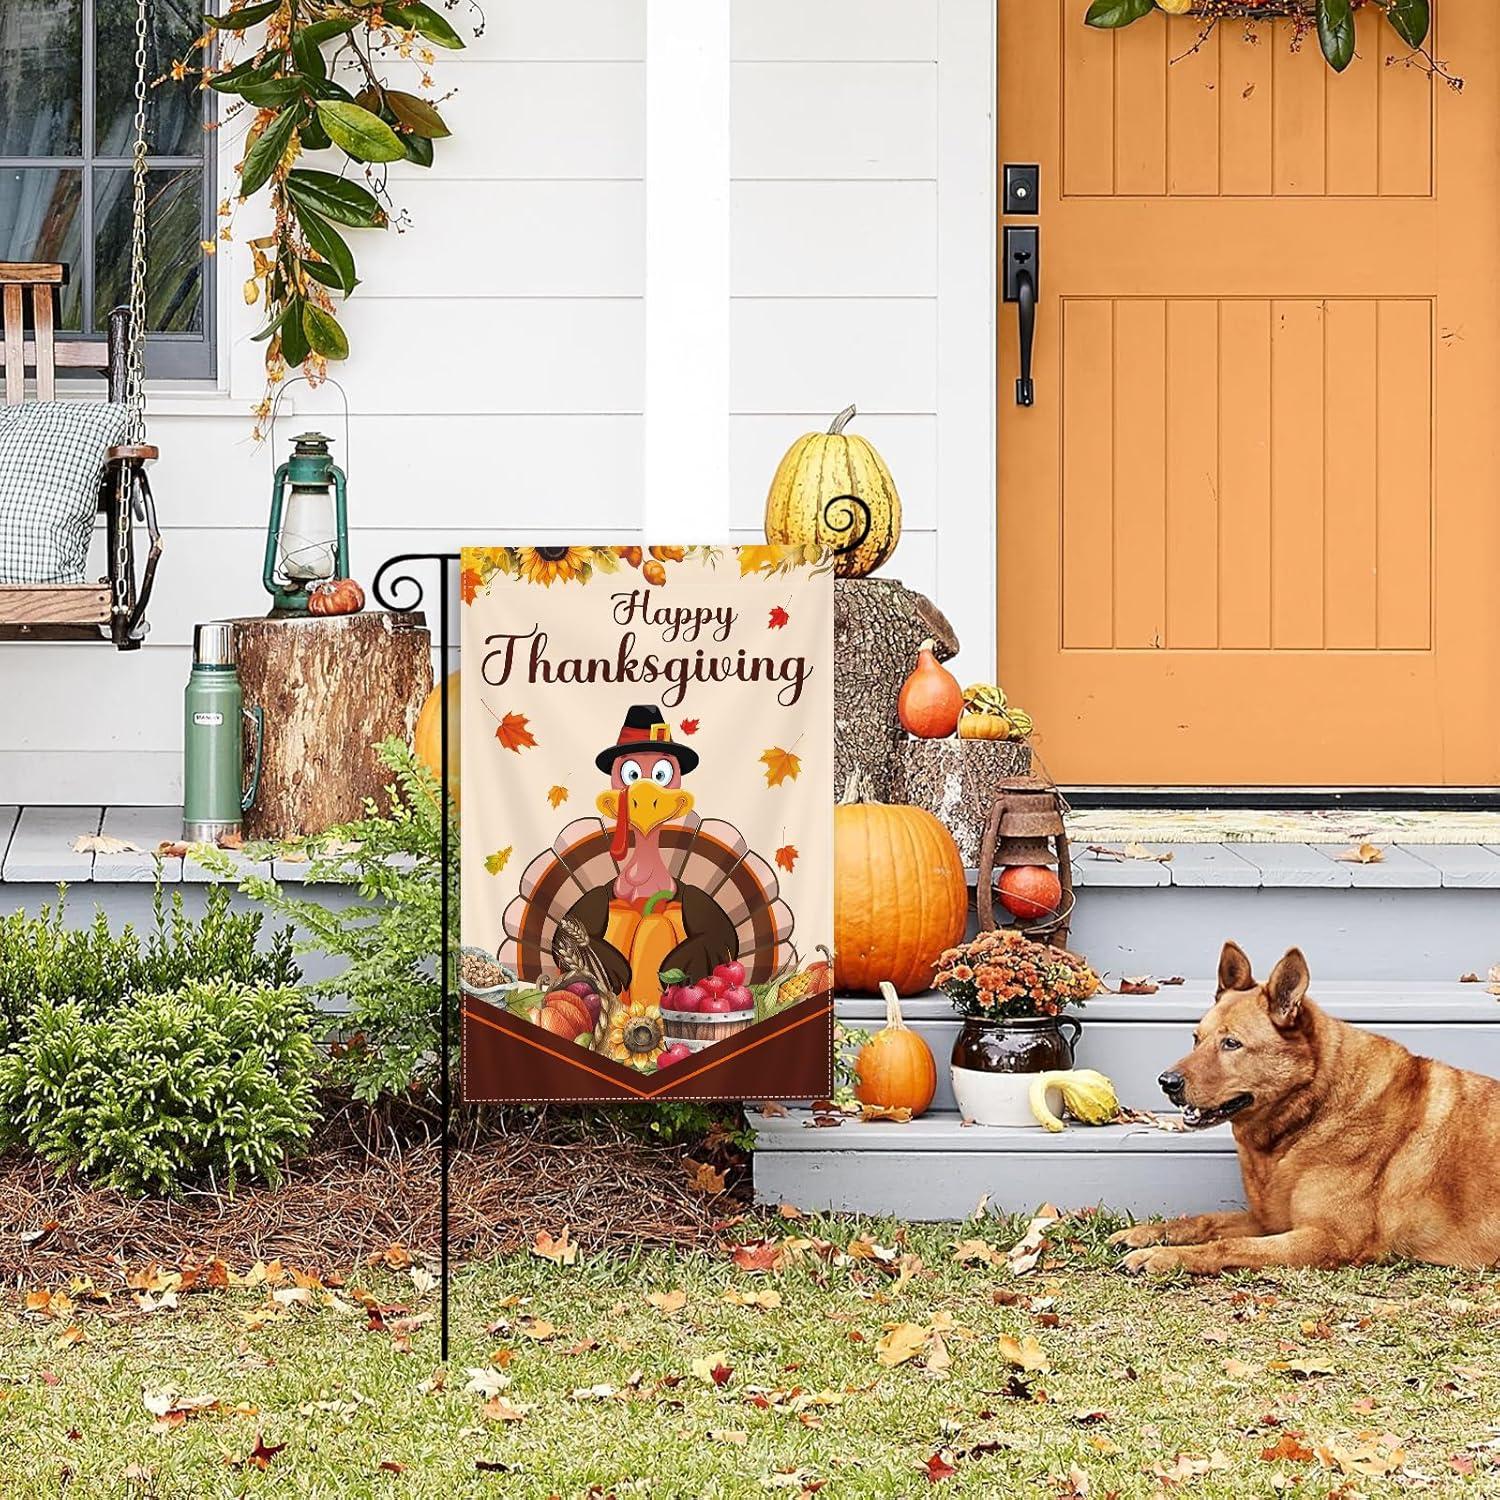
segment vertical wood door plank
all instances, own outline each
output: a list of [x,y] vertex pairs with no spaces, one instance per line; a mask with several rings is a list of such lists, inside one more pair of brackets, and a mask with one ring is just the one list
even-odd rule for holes
[[1220,28],[1216,28],[1198,45],[1204,23],[1193,17],[1168,17],[1168,49],[1171,60],[1167,68],[1168,174],[1166,190],[1171,195],[1216,197],[1220,191]]
[[1272,645],[1279,649],[1317,649],[1323,646],[1323,585],[1324,469],[1323,306],[1315,300],[1293,299],[1272,303]]
[[1115,88],[1114,101],[1115,195],[1134,197],[1162,196],[1167,190],[1167,29],[1164,14],[1157,12],[1115,33]]
[[1219,461],[1218,400],[1218,303],[1207,299],[1173,299],[1166,308],[1168,430],[1166,440],[1166,604],[1167,646],[1180,649],[1211,648],[1218,644]]
[[1162,648],[1165,643],[1165,436],[1168,417],[1165,324],[1165,303],[1154,299],[1122,299],[1115,307],[1114,380],[1114,645],[1121,648]]
[[1272,191],[1272,61],[1269,37],[1262,35],[1258,42],[1249,41],[1239,29],[1221,29],[1219,95],[1221,102],[1220,136],[1221,190],[1225,195],[1246,196],[1266,195]]
[[1419,67],[1404,62],[1408,51],[1383,20],[1377,33],[1378,43],[1369,59],[1379,76],[1379,192],[1385,196],[1428,196],[1434,189],[1432,174],[1434,90],[1439,85]]
[[1376,646],[1376,472],[1377,308],[1373,301],[1344,299],[1326,303],[1326,527],[1325,531],[1326,645],[1333,649],[1368,649]]
[[1379,193],[1380,122],[1380,99],[1379,30],[1389,24],[1369,6],[1356,14],[1359,56],[1341,76],[1322,66],[1326,91],[1326,192],[1333,196],[1373,196]]
[[1431,642],[1432,562],[1432,304],[1425,300],[1391,299],[1378,304],[1378,382],[1376,394],[1377,490],[1377,645],[1383,649],[1429,649]]
[[1059,585],[1063,607],[1062,638],[1065,648],[1099,648],[1113,645],[1113,303],[1104,299],[1072,299],[1062,302],[1062,552]]
[[1272,54],[1273,191],[1280,196],[1323,195],[1326,184],[1326,76],[1330,70],[1312,42],[1292,51],[1295,23],[1287,18],[1276,21],[1267,42]]
[[1114,192],[1114,95],[1115,33],[1084,26],[1063,6],[1057,23],[1063,27],[1063,194],[1070,196],[1108,195]]
[[1221,338],[1219,366],[1220,487],[1219,615],[1221,648],[1267,648],[1271,643],[1270,620],[1271,561],[1270,552],[1270,303],[1260,299],[1229,299],[1220,304]]

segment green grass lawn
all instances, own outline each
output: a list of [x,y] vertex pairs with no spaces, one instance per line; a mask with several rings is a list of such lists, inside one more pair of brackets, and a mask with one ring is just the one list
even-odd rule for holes
[[[0,1495],[160,1496],[741,1496],[762,1495],[1315,1496],[1500,1494],[1500,1277],[1400,1267],[1145,1284],[1114,1272],[1101,1220],[1066,1221],[1039,1268],[1017,1276],[1004,1256],[1025,1226],[993,1220],[950,1228],[807,1218],[738,1225],[725,1240],[773,1239],[780,1269],[747,1270],[723,1251],[693,1256],[586,1257],[569,1266],[528,1254],[463,1270],[454,1281],[454,1355],[443,1370],[436,1363],[436,1292],[422,1272],[361,1269],[336,1290],[281,1284],[186,1292],[144,1311],[129,1292],[24,1313],[27,1290],[10,1288],[0,1320]],[[389,1308],[372,1321],[360,1289]]]

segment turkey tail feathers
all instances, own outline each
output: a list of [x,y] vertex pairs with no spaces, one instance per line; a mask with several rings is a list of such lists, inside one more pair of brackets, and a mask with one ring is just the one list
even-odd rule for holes
[[610,834],[599,817],[584,817],[569,823],[558,835],[551,847],[536,856],[523,872],[517,896],[508,904],[503,915],[505,939],[499,951],[507,956],[499,960],[529,982],[535,982],[553,967],[551,955],[559,921],[582,896],[601,885],[610,885],[617,870],[608,853]]

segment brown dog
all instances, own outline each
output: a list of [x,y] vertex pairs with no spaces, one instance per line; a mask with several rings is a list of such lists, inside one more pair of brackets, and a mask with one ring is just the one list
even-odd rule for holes
[[1500,1081],[1416,1056],[1401,1046],[1332,1018],[1307,997],[1308,967],[1299,949],[1287,951],[1264,985],[1256,984],[1245,952],[1230,941],[1221,952],[1216,1002],[1197,1029],[1194,1049],[1158,1080],[1191,1129],[1231,1119],[1249,1210],[1137,1225],[1111,1238],[1133,1248],[1122,1263],[1128,1271],[1216,1273],[1231,1268],[1334,1266],[1398,1255],[1436,1264],[1469,1267],[1500,1264]]

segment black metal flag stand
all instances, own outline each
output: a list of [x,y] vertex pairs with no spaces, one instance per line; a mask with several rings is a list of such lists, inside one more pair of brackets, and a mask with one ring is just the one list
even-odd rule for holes
[[438,582],[438,658],[437,687],[440,691],[441,814],[440,825],[440,863],[441,875],[439,957],[439,1018],[440,1160],[439,1207],[440,1231],[440,1359],[446,1362],[449,1355],[449,1237],[452,1092],[451,1088],[452,940],[451,927],[452,855],[448,809],[448,772],[451,727],[446,685],[450,669],[450,606],[453,598],[452,571],[461,559],[457,552],[397,554],[384,562],[375,575],[371,591],[377,605],[395,611],[419,610],[426,596],[426,587],[415,573],[396,570],[428,564],[436,570]]

